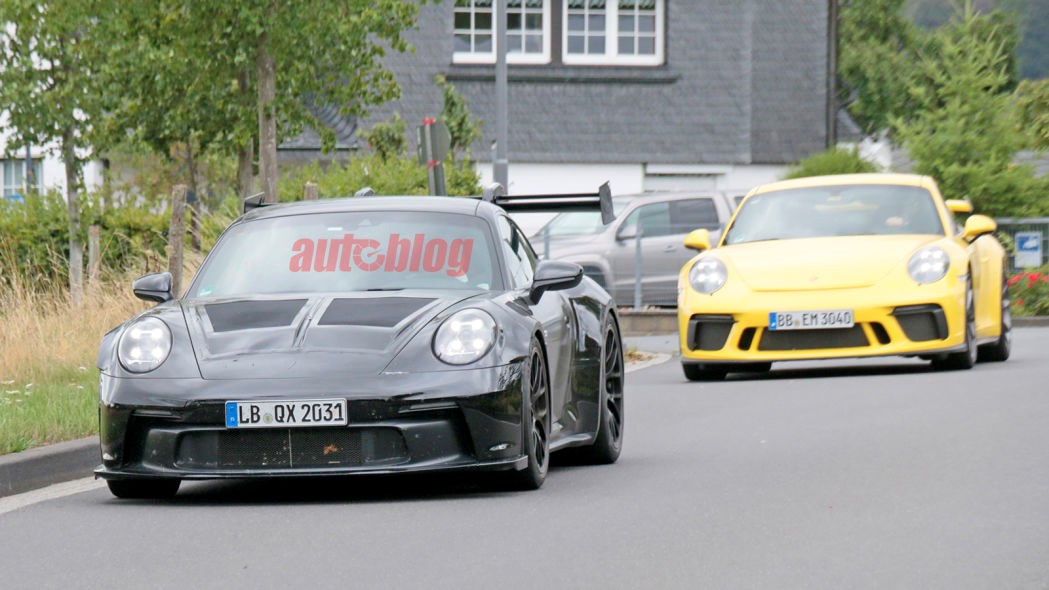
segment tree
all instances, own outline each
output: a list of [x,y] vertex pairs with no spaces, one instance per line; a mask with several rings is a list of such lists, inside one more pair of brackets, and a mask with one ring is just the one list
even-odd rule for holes
[[1037,81],[1023,81],[1016,92],[1020,131],[1029,136],[1032,148],[1040,150],[1049,150],[1049,78]]
[[891,119],[912,112],[916,106],[906,92],[908,82],[914,77],[914,60],[921,33],[901,12],[905,0],[840,0],[839,69],[841,96],[850,114],[866,133],[871,134],[887,129]]
[[454,158],[465,154],[469,158],[468,152],[473,143],[481,138],[481,132],[482,122],[471,117],[467,101],[443,75],[437,75],[435,82],[441,88],[443,97],[443,105],[441,115],[441,119],[448,128],[450,137],[450,148]]
[[82,187],[82,164],[80,156],[88,152],[87,136],[92,122],[99,111],[97,84],[94,69],[100,55],[93,32],[97,22],[96,15],[107,9],[104,0],[0,0],[0,111],[7,115],[12,134],[8,148],[15,149],[29,145],[55,144],[65,168],[68,246],[68,272],[70,297],[73,305],[80,305],[83,293],[83,249],[81,237],[79,192]]
[[824,175],[862,173],[878,172],[878,167],[873,163],[862,158],[856,149],[846,149],[834,147],[808,157],[789,169],[785,179],[799,178]]
[[988,23],[988,17],[977,13],[969,5],[949,24],[935,31],[918,62],[919,76],[910,83],[908,92],[919,108],[907,117],[898,117],[892,123],[900,140],[914,161],[916,171],[936,177],[945,195],[951,198],[971,197],[978,209],[992,215],[1018,215],[1030,208],[1033,175],[1030,169],[1013,165],[1013,159],[1024,138],[1015,131],[1011,95],[1005,91],[1012,82],[1007,45]]
[[[267,203],[276,201],[276,148],[281,138],[297,135],[308,125],[319,133],[326,150],[334,146],[334,133],[315,118],[309,104],[339,105],[342,116],[362,116],[369,107],[398,96],[398,85],[380,61],[388,49],[403,51],[410,49],[401,32],[413,25],[419,8],[413,0],[346,0],[335,3],[324,0],[306,0],[284,5],[270,0],[184,0],[161,4],[150,0],[127,0],[122,19],[150,15],[149,21],[161,24],[143,32],[128,28],[115,19],[110,29],[126,37],[123,46],[169,59],[181,60],[188,67],[172,66],[158,82],[165,88],[151,104],[151,95],[138,95],[149,113],[162,118],[161,129],[189,128],[223,148],[240,153],[240,173],[242,186],[252,144],[257,139],[263,189]],[[185,91],[190,102],[166,115],[164,107],[172,92]],[[211,117],[224,116],[223,132],[216,133]],[[135,128],[140,120],[131,117],[117,123]],[[133,37],[145,34],[149,42],[140,48]],[[214,113],[197,107],[210,103]]]

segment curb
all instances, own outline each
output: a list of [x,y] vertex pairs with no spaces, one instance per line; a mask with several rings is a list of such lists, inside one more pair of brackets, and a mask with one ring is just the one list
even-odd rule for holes
[[31,449],[7,455],[0,455],[0,497],[13,495],[63,482],[90,476],[94,468],[100,463],[99,437],[93,436],[85,438]]

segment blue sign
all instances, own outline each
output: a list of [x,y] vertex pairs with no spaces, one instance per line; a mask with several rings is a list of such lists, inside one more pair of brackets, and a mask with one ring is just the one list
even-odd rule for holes
[[1043,236],[1042,232],[1017,232],[1014,237],[1015,249],[1015,266],[1018,268],[1029,268],[1041,266],[1043,261],[1042,248],[1042,244]]

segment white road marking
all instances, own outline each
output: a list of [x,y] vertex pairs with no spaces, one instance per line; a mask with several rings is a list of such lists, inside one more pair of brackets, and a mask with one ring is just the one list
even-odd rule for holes
[[105,486],[103,480],[96,480],[92,477],[56,484],[40,489],[31,491],[16,495],[0,498],[0,515],[35,504],[97,489]]

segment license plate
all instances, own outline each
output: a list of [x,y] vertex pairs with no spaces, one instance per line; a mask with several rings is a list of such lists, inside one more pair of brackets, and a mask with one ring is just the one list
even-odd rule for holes
[[838,328],[849,328],[854,326],[853,310],[849,309],[837,309],[835,310],[820,310],[802,311],[770,312],[768,329],[773,331],[784,330],[825,329]]
[[297,400],[295,401],[226,401],[225,406],[226,428],[275,428],[347,425],[347,400]]

